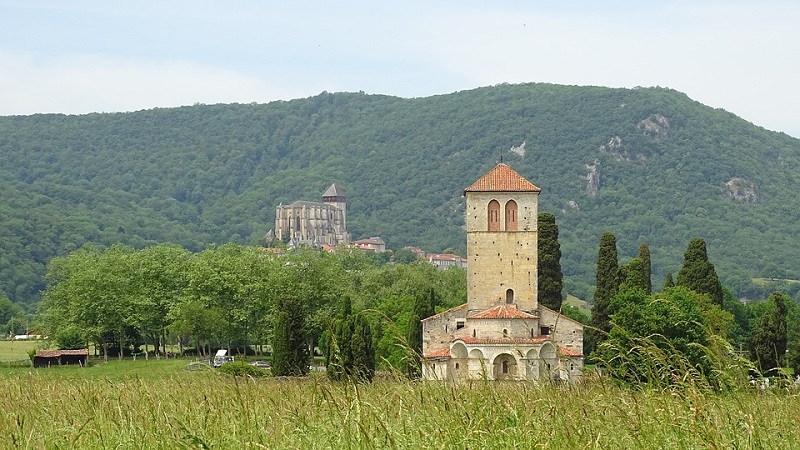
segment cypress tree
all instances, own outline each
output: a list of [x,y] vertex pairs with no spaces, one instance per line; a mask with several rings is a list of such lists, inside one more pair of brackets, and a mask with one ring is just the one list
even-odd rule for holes
[[767,371],[784,365],[788,339],[787,324],[788,308],[786,299],[781,293],[775,292],[769,297],[770,308],[761,318],[751,340],[750,350],[751,358],[758,364],[762,371]]
[[329,336],[328,351],[326,355],[326,373],[329,378],[333,380],[340,380],[352,371],[352,346],[353,324],[351,316],[352,308],[350,297],[346,295],[341,300],[338,313],[332,322],[329,331]]
[[592,311],[591,326],[596,329],[592,332],[594,344],[599,344],[611,328],[610,319],[611,312],[610,303],[613,296],[617,293],[619,286],[619,270],[617,258],[616,238],[612,232],[604,232],[600,241],[597,261],[596,286]]
[[557,311],[561,309],[563,282],[563,274],[560,262],[561,256],[561,251],[558,239],[559,231],[553,214],[548,212],[541,212],[538,218],[538,300],[540,304]]
[[409,355],[407,363],[407,373],[410,378],[417,379],[421,377],[422,351],[422,327],[421,320],[434,315],[434,306],[437,300],[435,292],[431,287],[425,293],[416,297],[413,311],[410,319],[409,328],[407,339],[409,347],[408,351]]
[[666,276],[664,286],[665,291],[666,289],[674,287],[675,285],[672,274],[671,272],[668,272]]
[[287,297],[279,300],[275,313],[272,344],[273,349],[272,362],[272,371],[275,376],[302,376],[308,373],[309,356],[307,342],[307,335],[305,323],[305,312],[302,304],[297,298]]
[[639,257],[632,259],[625,267],[620,269],[621,274],[620,278],[624,280],[621,285],[620,289],[627,288],[637,288],[645,292],[648,287],[648,279],[643,261]]
[[372,335],[372,331],[368,321],[360,314],[352,316],[353,329],[351,342],[352,356],[352,368],[350,374],[360,381],[370,382],[373,380],[375,372],[375,352]]
[[703,239],[699,238],[694,238],[690,242],[684,255],[684,260],[683,265],[678,273],[677,280],[677,285],[686,287],[699,293],[708,295],[714,304],[722,307],[723,303],[723,293],[721,284],[713,265],[709,262],[707,254],[706,245]]
[[640,245],[638,257],[642,262],[645,280],[645,291],[647,295],[652,295],[652,277],[651,256],[649,248],[645,242]]

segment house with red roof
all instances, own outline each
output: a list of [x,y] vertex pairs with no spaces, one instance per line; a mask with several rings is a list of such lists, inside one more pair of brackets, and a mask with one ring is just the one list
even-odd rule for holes
[[537,243],[538,197],[541,190],[507,165],[500,163],[464,190],[466,202],[467,254],[467,303],[422,320],[423,330],[423,378],[431,380],[458,380],[481,379],[498,380],[575,381],[581,379],[583,366],[583,325],[538,303]]

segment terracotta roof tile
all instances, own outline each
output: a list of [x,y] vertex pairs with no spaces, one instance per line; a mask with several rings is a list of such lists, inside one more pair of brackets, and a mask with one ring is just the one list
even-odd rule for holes
[[539,344],[553,340],[548,337],[526,338],[474,338],[470,336],[460,336],[453,339],[453,341],[461,341],[467,344],[475,345],[476,344],[525,344],[529,345],[534,344]]
[[561,346],[559,346],[559,351],[566,356],[577,357],[583,356],[581,352],[579,352],[575,349],[570,348]]
[[80,349],[76,350],[37,350],[35,356],[47,358],[63,356],[88,356],[89,352],[88,349]]
[[500,163],[464,190],[464,193],[469,192],[541,192],[540,188],[534,185],[504,163]]
[[436,318],[444,314],[450,313],[461,309],[465,309],[467,305],[466,303],[461,305],[460,305],[441,312],[432,316],[429,317],[421,320],[423,322]]
[[538,317],[520,310],[512,305],[502,304],[469,316],[468,319],[537,319]]
[[432,359],[441,358],[449,358],[450,356],[450,351],[449,347],[445,347],[445,348],[435,351],[432,352],[424,355],[424,358]]

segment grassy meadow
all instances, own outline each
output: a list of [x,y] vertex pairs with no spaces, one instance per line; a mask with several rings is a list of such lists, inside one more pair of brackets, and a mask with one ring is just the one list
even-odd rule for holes
[[385,376],[369,386],[328,382],[321,374],[301,379],[262,378],[258,379],[226,377],[211,369],[186,371],[188,360],[150,360],[97,362],[88,368],[2,369],[0,379],[0,448],[142,448],[155,449],[194,448],[239,449],[389,448],[648,449],[773,449],[796,448],[800,439],[800,396],[786,389],[763,392],[747,390],[720,395],[690,388],[675,392],[647,389],[624,389],[597,380],[570,387],[540,386],[529,383],[496,383],[476,382],[453,385],[436,382],[411,382]]

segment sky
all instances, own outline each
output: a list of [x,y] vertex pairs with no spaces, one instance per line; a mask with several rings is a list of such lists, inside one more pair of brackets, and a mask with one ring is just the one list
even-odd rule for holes
[[196,104],[268,102],[313,96],[323,92],[363,92],[412,98],[443,94],[503,83],[539,82],[616,87],[659,86],[675,89],[706,105],[727,110],[761,127],[800,137],[800,87],[800,2],[770,0],[748,1],[511,0],[367,1],[188,1],[0,0],[0,115],[23,115],[54,112],[72,114],[127,111]]

